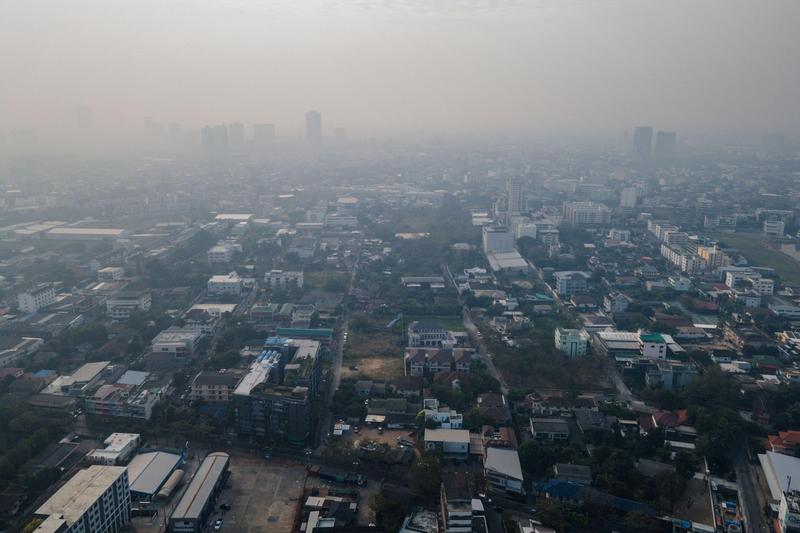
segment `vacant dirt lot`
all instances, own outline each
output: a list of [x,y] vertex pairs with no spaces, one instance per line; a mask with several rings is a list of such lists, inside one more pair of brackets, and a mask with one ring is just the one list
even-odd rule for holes
[[[345,359],[345,364],[342,369],[342,378],[357,378],[361,376],[373,379],[390,379],[404,375],[403,359],[401,355],[394,357],[370,357],[354,359]],[[358,369],[352,371],[351,366]]]

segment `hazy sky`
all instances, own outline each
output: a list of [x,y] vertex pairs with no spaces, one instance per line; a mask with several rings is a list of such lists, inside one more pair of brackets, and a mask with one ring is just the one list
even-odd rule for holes
[[639,123],[691,133],[797,132],[800,126],[800,0],[533,0],[517,2],[456,0],[132,0],[0,0],[0,129],[28,127],[66,131],[76,127],[76,107],[91,107],[98,127],[140,128],[145,115],[161,122],[181,122],[185,129],[218,122],[273,122],[281,135],[301,134],[305,109],[321,109],[326,135],[336,126],[346,127],[350,135],[394,133],[475,131],[563,135],[572,133],[617,135]]

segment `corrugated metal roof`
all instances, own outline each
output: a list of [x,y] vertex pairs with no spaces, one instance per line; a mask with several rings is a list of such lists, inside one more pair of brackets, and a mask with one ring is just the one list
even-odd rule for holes
[[171,516],[171,520],[195,520],[199,518],[211,495],[216,484],[225,473],[229,460],[229,454],[222,452],[215,452],[208,455],[198,469],[191,482],[182,496]]
[[135,456],[128,465],[128,473],[130,490],[142,494],[155,495],[166,480],[180,462],[181,457],[174,454],[163,452],[150,452]]

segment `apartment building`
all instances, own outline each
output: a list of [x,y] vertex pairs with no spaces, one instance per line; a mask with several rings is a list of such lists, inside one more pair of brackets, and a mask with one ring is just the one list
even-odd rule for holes
[[558,295],[562,297],[568,297],[573,295],[585,293],[588,288],[588,280],[590,277],[590,273],[581,271],[560,271],[553,274],[555,281],[555,290]]
[[321,344],[317,341],[271,337],[266,341],[264,350],[256,359],[233,391],[233,398],[238,434],[283,439],[294,444],[304,444],[310,436],[312,424],[312,405],[316,397],[319,378]]
[[19,310],[25,313],[34,313],[45,307],[49,306],[55,303],[55,289],[52,283],[43,283],[18,294],[17,299]]
[[286,290],[292,288],[302,289],[304,282],[304,275],[302,271],[294,271],[272,270],[264,275],[264,281],[266,289],[277,290]]
[[554,341],[556,349],[567,355],[571,358],[581,357],[586,355],[588,350],[589,334],[583,330],[562,328],[556,328],[554,332]]
[[224,275],[215,275],[210,278],[207,283],[207,293],[211,296],[238,296],[241,294],[243,286],[243,279],[234,271]]
[[230,403],[233,399],[233,393],[236,387],[243,377],[243,372],[233,369],[224,369],[216,371],[202,371],[197,374],[194,379],[191,386],[190,399],[194,401],[199,400],[210,403]]
[[122,291],[111,297],[106,300],[106,310],[108,315],[115,320],[128,320],[135,311],[140,311],[147,312],[151,307],[151,294],[147,291]]
[[80,470],[43,504],[33,513],[44,520],[36,531],[67,533],[114,533],[122,531],[131,519],[131,498],[126,467],[119,466],[93,465],[83,470]]
[[578,226],[583,225],[596,225],[609,224],[611,219],[611,210],[605,205],[592,202],[564,202],[564,217],[570,224]]

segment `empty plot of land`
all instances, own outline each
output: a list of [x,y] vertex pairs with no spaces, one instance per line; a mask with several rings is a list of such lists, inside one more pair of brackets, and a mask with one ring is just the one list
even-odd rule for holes
[[773,268],[782,279],[789,283],[800,283],[800,262],[786,254],[773,248],[764,238],[762,234],[748,233],[737,233],[733,234],[717,234],[713,236],[728,245],[737,248],[748,260],[752,265],[757,266]]
[[342,369],[342,378],[357,378],[362,377],[368,379],[389,379],[399,377],[404,374],[404,364],[403,357],[399,355],[392,357],[366,357],[354,359],[349,357],[345,361],[346,365]]
[[257,458],[236,456],[231,458],[231,478],[229,482],[230,488],[226,488],[217,501],[228,503],[232,508],[222,515],[225,530],[252,533],[291,533],[307,473],[303,466],[290,461],[279,459],[268,460]]

